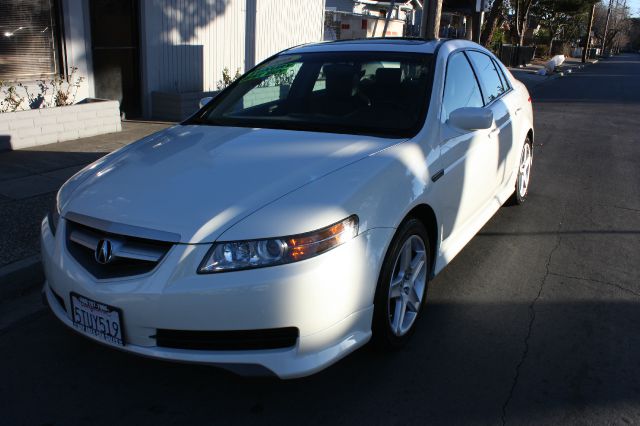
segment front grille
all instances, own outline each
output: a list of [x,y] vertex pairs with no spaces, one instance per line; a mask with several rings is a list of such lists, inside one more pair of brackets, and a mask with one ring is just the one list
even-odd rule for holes
[[294,327],[272,329],[229,331],[193,331],[158,329],[156,336],[157,346],[170,348],[204,350],[257,350],[286,348],[295,346],[299,335],[298,329]]
[[[156,267],[172,246],[172,243],[107,232],[102,230],[90,227],[67,219],[66,224],[66,243],[68,251],[79,264],[95,277],[99,279],[107,279],[138,275],[150,272]],[[101,240],[109,240],[112,247],[113,260],[106,264],[99,263],[96,259],[96,250]]]

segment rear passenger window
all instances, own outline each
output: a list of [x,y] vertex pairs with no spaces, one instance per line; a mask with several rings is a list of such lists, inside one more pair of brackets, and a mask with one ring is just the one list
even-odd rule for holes
[[462,107],[483,107],[483,102],[479,88],[472,69],[465,55],[461,52],[452,55],[449,60],[447,66],[445,85],[443,100],[443,111],[442,116],[444,122],[448,119],[451,112]]
[[475,51],[469,51],[468,54],[478,74],[478,77],[482,86],[485,103],[489,103],[504,93],[507,89],[503,84],[502,80],[494,62],[488,55]]
[[511,87],[509,82],[506,76],[504,71],[496,60],[493,60],[494,65],[498,71],[503,87],[505,92],[509,90]]

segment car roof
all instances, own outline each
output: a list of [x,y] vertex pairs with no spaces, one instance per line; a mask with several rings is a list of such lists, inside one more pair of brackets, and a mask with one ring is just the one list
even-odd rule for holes
[[449,39],[427,40],[416,38],[368,38],[366,39],[352,39],[331,41],[316,43],[306,44],[294,47],[285,51],[287,54],[296,53],[337,52],[342,51],[384,51],[407,52],[425,53],[432,54],[436,51],[437,47],[443,44],[451,45],[450,47],[454,49],[465,47],[481,47],[475,43],[466,40],[454,39]]

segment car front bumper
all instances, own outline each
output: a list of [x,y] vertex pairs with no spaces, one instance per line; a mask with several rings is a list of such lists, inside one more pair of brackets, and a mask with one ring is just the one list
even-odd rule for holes
[[[371,337],[372,304],[379,270],[394,229],[374,229],[361,234],[353,240],[317,257],[296,263],[252,270],[203,275],[196,273],[197,267],[209,248],[209,244],[175,245],[152,272],[144,275],[99,281],[79,265],[66,249],[64,220],[60,221],[56,235],[52,234],[47,217],[42,222],[42,259],[47,280],[43,290],[52,312],[65,324],[75,330],[69,312],[71,292],[121,309],[125,333],[125,346],[108,345],[135,354],[166,360],[209,364],[252,375],[267,371],[283,378],[301,377],[319,371],[366,343]],[[300,332],[295,346],[280,349],[222,350],[181,349],[157,346],[155,337],[157,329],[219,331],[272,329],[295,326]],[[100,338],[82,332],[85,336],[104,343]],[[54,292],[63,300],[62,305]]]

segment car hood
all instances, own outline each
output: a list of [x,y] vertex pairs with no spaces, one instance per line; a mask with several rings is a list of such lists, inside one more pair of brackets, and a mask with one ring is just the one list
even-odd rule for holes
[[267,204],[323,176],[398,142],[398,140],[365,136],[283,130],[242,128],[190,125],[178,125],[132,144],[87,167],[70,181],[67,200],[61,200],[63,217],[70,212],[108,221],[179,234],[182,243],[213,242],[226,229]]

